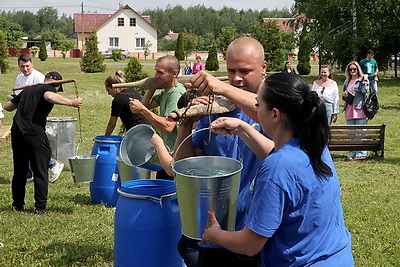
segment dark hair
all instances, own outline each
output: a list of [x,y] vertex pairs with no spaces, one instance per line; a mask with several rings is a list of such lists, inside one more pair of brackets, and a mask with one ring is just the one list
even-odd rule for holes
[[285,73],[277,73],[269,76],[264,82],[265,88],[262,98],[267,104],[268,109],[276,108],[281,112],[286,114],[288,121],[288,127],[293,128],[295,136],[300,138],[302,150],[309,156],[315,172],[320,175],[325,176],[332,175],[332,170],[321,158],[324,149],[330,138],[330,131],[328,123],[326,119],[326,111],[325,104],[321,101],[316,92],[310,90],[308,83],[301,76]]
[[28,62],[32,62],[32,58],[30,54],[24,53],[25,54],[20,54],[18,58],[18,63],[21,61]]
[[202,95],[197,89],[194,89],[187,91],[184,93],[182,95],[179,99],[177,103],[177,107],[180,109],[181,108],[187,107],[187,106],[191,100],[197,97],[202,96]]

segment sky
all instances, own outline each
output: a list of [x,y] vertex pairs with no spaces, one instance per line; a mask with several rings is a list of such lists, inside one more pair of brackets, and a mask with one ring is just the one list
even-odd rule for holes
[[225,6],[230,8],[241,9],[251,9],[260,10],[267,7],[269,10],[286,8],[290,9],[294,2],[294,0],[252,0],[248,1],[244,0],[163,0],[142,0],[140,1],[128,0],[49,0],[0,0],[0,10],[11,11],[16,10],[14,11],[26,10],[35,13],[41,8],[48,6],[57,8],[59,17],[63,12],[67,15],[71,15],[74,13],[81,13],[82,6],[81,5],[83,1],[83,7],[84,13],[113,14],[119,7],[120,2],[124,5],[128,4],[133,9],[140,13],[147,8],[153,9],[157,8],[164,9],[169,5],[172,7],[180,5],[185,8],[202,4],[207,7],[211,7],[218,10]]

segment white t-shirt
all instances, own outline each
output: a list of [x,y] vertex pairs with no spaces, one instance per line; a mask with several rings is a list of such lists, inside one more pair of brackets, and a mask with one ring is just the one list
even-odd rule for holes
[[[42,83],[43,83],[45,79],[45,75],[35,69],[33,69],[32,73],[26,76],[22,73],[19,74],[16,79],[16,87],[19,87],[33,84]],[[23,90],[17,90],[13,92],[16,94],[14,95],[18,95]]]

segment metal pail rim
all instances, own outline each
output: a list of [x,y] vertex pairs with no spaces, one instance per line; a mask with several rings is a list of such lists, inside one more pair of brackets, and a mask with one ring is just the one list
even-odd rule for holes
[[77,119],[73,117],[47,117],[47,121],[50,122],[64,122],[73,121],[77,121]]
[[[243,165],[242,162],[236,159],[231,158],[222,156],[194,156],[196,157],[192,157],[181,159],[176,162],[171,166],[173,170],[174,174],[176,174],[187,177],[188,178],[197,178],[207,179],[230,176],[234,175],[239,172],[243,169]],[[186,173],[182,173],[181,171],[176,170],[175,164],[176,165],[177,164],[178,165],[187,161],[200,160],[202,159],[219,159],[226,160],[234,162],[239,166],[237,170],[229,172],[230,173],[224,173],[223,175],[219,174],[212,175],[204,177],[200,177],[195,175],[191,175]]]

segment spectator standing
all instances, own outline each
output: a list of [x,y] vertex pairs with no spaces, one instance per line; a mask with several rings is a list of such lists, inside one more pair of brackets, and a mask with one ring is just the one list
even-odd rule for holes
[[57,72],[49,72],[45,77],[45,82],[56,82],[52,84],[40,84],[31,86],[26,88],[14,98],[6,103],[4,109],[10,111],[17,110],[14,116],[11,131],[12,144],[14,167],[14,174],[12,180],[12,191],[13,201],[12,206],[15,211],[24,211],[25,200],[26,175],[30,161],[34,177],[35,215],[44,215],[47,206],[48,184],[48,170],[51,153],[50,144],[45,132],[46,120],[48,115],[54,107],[54,104],[65,105],[80,108],[83,102],[81,98],[69,99],[62,96],[56,93],[63,91],[62,85],[57,85],[56,80],[62,80],[61,75]]
[[377,87],[379,69],[376,61],[374,58],[374,53],[372,50],[368,50],[366,58],[361,60],[359,64],[363,73],[368,75],[369,85],[370,88],[377,96],[378,92],[378,85]]
[[328,124],[335,123],[337,120],[337,114],[339,114],[339,99],[338,86],[336,82],[332,78],[332,74],[330,68],[326,65],[322,65],[320,68],[320,75],[318,80],[314,81],[311,90],[317,92],[318,96],[322,99],[325,104],[326,108],[326,112],[328,121]]
[[[160,131],[160,134],[165,144],[171,149],[174,147],[177,134],[177,123],[170,118],[169,116],[171,112],[177,109],[177,103],[180,97],[186,92],[186,88],[182,84],[178,82],[177,78],[180,71],[180,64],[177,58],[171,54],[158,59],[155,66],[155,73],[154,77],[158,84],[157,88],[163,88],[162,90],[156,93],[156,88],[151,88],[147,90],[141,101],[134,99],[130,99],[130,108],[133,114],[141,114],[156,128]],[[157,178],[170,179],[174,179],[168,175],[163,169],[157,173]],[[160,115],[153,113],[151,109],[158,107],[160,107]]]
[[109,95],[114,98],[112,102],[111,109],[111,113],[107,127],[105,133],[105,137],[109,137],[112,133],[115,128],[119,116],[124,126],[126,131],[136,125],[145,123],[146,124],[150,124],[148,120],[141,114],[135,114],[131,112],[129,104],[130,102],[130,98],[139,100],[140,101],[142,100],[142,96],[135,89],[131,88],[113,88],[111,85],[124,82],[124,73],[121,71],[117,71],[114,75],[109,75],[105,81],[105,88]]
[[196,59],[198,61],[194,63],[193,68],[192,74],[196,74],[201,71],[205,69],[204,65],[201,61],[201,56],[197,56]]
[[[367,125],[366,116],[363,110],[362,106],[365,100],[367,92],[369,88],[369,82],[367,77],[363,73],[360,66],[356,61],[352,61],[347,65],[345,70],[346,78],[344,85],[342,96],[345,101],[344,107],[346,123],[349,125]],[[367,155],[367,151],[350,151],[348,158],[350,160],[361,160],[365,159]]]
[[213,212],[209,210],[209,222],[203,236],[202,243],[221,245],[236,253],[248,255],[253,255],[261,251],[262,267],[271,266],[354,266],[350,234],[344,224],[344,217],[340,197],[340,184],[327,144],[329,140],[329,127],[325,118],[325,106],[315,92],[311,91],[306,81],[299,76],[285,73],[277,73],[268,77],[259,91],[257,98],[258,110],[261,126],[275,143],[273,152],[261,149],[268,139],[247,124],[235,118],[220,118],[211,124],[213,131],[222,134],[238,134],[252,149],[256,154],[265,157],[252,183],[251,192],[251,203],[243,230],[232,232],[222,230]]
[[[16,79],[16,88],[39,83],[43,83],[46,77],[40,72],[34,69],[31,55],[29,54],[21,54],[18,58],[18,66],[21,72]],[[58,178],[63,170],[64,164],[53,159],[50,159],[49,163],[50,173],[50,177],[49,182],[55,182]],[[27,174],[27,182],[33,182],[33,172],[29,166]],[[23,91],[21,90],[17,90],[13,92],[16,95]]]
[[[196,88],[205,95],[212,93],[226,97],[239,108],[230,112],[200,119],[196,126],[196,130],[208,127],[211,121],[221,116],[227,116],[241,119],[249,124],[257,131],[262,131],[256,117],[255,96],[264,79],[267,64],[264,60],[264,49],[258,41],[250,37],[240,37],[232,42],[228,47],[226,56],[229,84],[221,81],[204,71],[200,72],[192,78],[190,84],[185,84],[185,87]],[[247,205],[250,200],[247,193],[250,189],[250,184],[261,161],[237,136],[219,136],[213,133],[210,138],[208,131],[201,131],[187,139],[175,156],[176,159],[202,155],[213,156],[226,156],[240,160],[243,155],[243,169],[241,173],[235,228],[239,230],[243,228]],[[223,248],[215,248],[200,247],[197,240],[191,239],[182,235],[178,245],[178,250],[188,267],[197,266],[244,266],[249,267],[258,266],[260,258],[259,254],[253,257],[248,257],[230,252]],[[180,144],[192,131],[193,121],[185,120],[180,127],[176,144]],[[192,101],[193,105],[198,101],[204,104],[209,102],[202,102],[203,98],[197,98]]]
[[288,61],[286,61],[283,69],[282,72],[296,74],[296,72],[292,65],[292,63]]
[[186,75],[191,75],[192,73],[192,66],[191,62],[187,60],[186,62],[185,60],[185,64],[184,73]]

